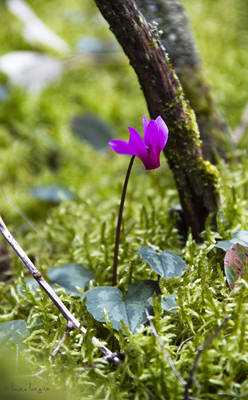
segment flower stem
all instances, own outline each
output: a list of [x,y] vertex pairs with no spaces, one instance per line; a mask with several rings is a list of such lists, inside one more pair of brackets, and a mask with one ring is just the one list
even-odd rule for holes
[[117,283],[117,277],[118,257],[119,247],[122,218],[123,210],[124,206],[125,198],[128,182],[133,164],[135,157],[136,156],[132,156],[127,170],[126,176],[123,187],[120,204],[119,210],[118,219],[116,230],[115,245],[114,251],[113,268],[113,277],[112,284],[114,287]]

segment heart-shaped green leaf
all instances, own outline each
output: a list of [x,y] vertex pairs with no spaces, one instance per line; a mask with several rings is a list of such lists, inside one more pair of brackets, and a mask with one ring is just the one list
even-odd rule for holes
[[83,291],[87,287],[90,281],[94,279],[95,276],[93,272],[87,269],[81,265],[70,263],[72,264],[67,264],[60,266],[56,266],[48,270],[47,273],[48,276],[51,281],[58,284],[66,290],[67,294],[71,295],[80,296],[79,292],[76,288],[76,286],[80,287]]
[[112,129],[108,124],[96,115],[89,113],[84,113],[86,114],[75,116],[71,123],[72,130],[76,136],[80,139],[88,141],[90,144],[98,150],[105,148],[108,144],[109,140],[110,140],[114,137]]
[[[166,311],[174,313],[175,311],[175,307],[178,307],[178,304],[175,299],[177,298],[177,295],[169,295],[165,296],[162,296],[161,299],[161,306],[164,311]],[[153,298],[150,298],[148,301],[148,302],[152,307],[153,303]]]
[[248,231],[247,231],[241,230],[243,231],[238,231],[232,235],[232,240],[237,241],[236,243],[238,243],[242,245],[243,246],[248,247]]
[[175,308],[176,307],[178,307],[178,303],[176,301],[177,295],[170,295],[163,297],[162,296],[161,303],[162,309],[165,311],[169,311],[174,313],[176,311]]
[[27,330],[26,323],[24,320],[13,320],[6,322],[0,323],[0,343],[3,344],[19,344],[23,342],[23,337],[20,335],[25,335],[27,334]]
[[40,186],[34,187],[30,189],[30,192],[32,196],[39,200],[43,202],[57,204],[61,202],[63,200],[69,200],[71,201],[75,199],[75,196],[69,191],[63,187],[55,185],[42,185]]
[[104,312],[105,312],[114,329],[121,330],[121,320],[129,329],[133,334],[139,326],[147,321],[147,317],[145,311],[146,308],[151,309],[148,300],[152,297],[154,293],[159,294],[160,292],[158,282],[150,280],[143,280],[130,285],[125,300],[120,290],[114,287],[107,286],[105,287],[97,287],[88,291],[85,293],[87,309],[97,321],[104,322]]
[[236,243],[231,246],[231,247],[227,249],[224,260],[224,265],[227,281],[230,287],[233,288],[236,281],[242,277],[244,271],[248,272],[248,247],[243,246],[238,243]]
[[243,246],[248,246],[248,231],[239,231],[233,234],[232,235],[230,240],[226,240],[220,241],[216,243],[215,247],[220,248],[226,251],[229,248],[234,244],[238,243]]
[[32,278],[30,279],[26,279],[25,282],[25,287],[26,285],[25,291],[23,285],[19,285],[18,287],[20,290],[22,294],[26,295],[26,292],[29,291],[37,292],[40,286],[36,280]]
[[145,247],[140,247],[139,252],[143,260],[147,262],[156,273],[163,277],[167,280],[172,278],[177,277],[182,275],[183,270],[188,268],[185,263],[180,257],[169,251],[163,251],[161,255],[158,255],[155,250],[144,246]]

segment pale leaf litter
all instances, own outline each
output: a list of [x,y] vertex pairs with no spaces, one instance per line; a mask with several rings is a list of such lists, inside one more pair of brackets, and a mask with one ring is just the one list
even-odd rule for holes
[[[64,63],[52,56],[43,54],[38,52],[26,51],[14,51],[0,56],[0,70],[7,75],[11,83],[27,90],[33,94],[37,94],[46,86],[60,77],[64,68]],[[44,24],[35,14],[30,7],[22,0],[7,0],[7,6],[10,12],[12,13],[24,23],[23,34],[24,39],[31,43],[39,43],[49,47],[54,50],[61,53],[67,53],[70,49],[69,45]]]
[[[69,64],[52,56],[38,52],[30,51],[14,51],[0,56],[0,71],[7,75],[11,83],[23,88],[32,94],[37,94],[49,84],[59,79],[61,75]],[[10,12],[22,21],[24,25],[22,34],[27,42],[34,43],[40,43],[62,54],[67,56],[71,49],[68,44],[43,23],[35,14],[32,10],[30,6],[26,4],[24,0],[7,0],[7,6]],[[106,44],[95,38],[88,37],[80,38],[80,46],[75,49],[81,53],[93,53],[97,52],[104,53],[114,52],[118,50],[113,45]],[[80,64],[80,58],[77,63]]]
[[62,39],[58,36],[39,19],[28,5],[22,0],[7,0],[7,5],[9,10],[24,23],[23,33],[23,37],[29,42],[35,43],[38,42],[47,46],[59,52],[64,53],[70,50],[69,45]]

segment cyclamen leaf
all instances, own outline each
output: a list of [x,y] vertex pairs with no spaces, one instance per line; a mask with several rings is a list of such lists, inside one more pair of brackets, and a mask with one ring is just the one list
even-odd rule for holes
[[169,279],[183,275],[182,274],[183,270],[188,268],[185,263],[180,257],[169,251],[163,251],[161,255],[158,255],[155,250],[144,246],[145,247],[140,247],[139,252],[143,260],[147,262],[156,273],[168,280]]
[[47,272],[49,279],[54,283],[56,283],[63,287],[69,295],[80,296],[79,292],[76,288],[77,285],[83,290],[95,276],[93,272],[85,268],[81,264],[76,264],[70,263],[72,264],[65,264],[61,266],[50,268]]
[[151,307],[148,300],[152,297],[154,293],[160,294],[158,282],[150,280],[145,280],[131,284],[126,295],[126,299],[124,301],[121,291],[117,288],[108,286],[102,287],[97,287],[88,291],[85,293],[86,301],[86,307],[96,320],[100,322],[104,322],[104,312],[105,312],[114,329],[119,331],[122,330],[121,321],[129,328],[133,334],[139,326],[147,321],[147,317],[144,309],[151,309]]
[[7,87],[2,84],[0,84],[0,102],[1,102],[7,97],[8,93]]
[[162,297],[161,301],[162,309],[165,311],[169,311],[173,313],[175,312],[174,308],[177,307],[178,307],[178,303],[176,301],[177,295],[167,295],[169,296]]
[[238,279],[242,278],[243,272],[244,270],[248,272],[248,247],[243,246],[238,243],[236,243],[229,248],[227,249],[226,254],[224,260],[224,265],[227,281],[230,287],[233,288],[235,283]]
[[42,185],[40,186],[34,187],[30,189],[30,192],[32,196],[39,200],[43,202],[57,204],[61,202],[63,200],[69,200],[71,201],[75,199],[75,197],[73,194],[63,187],[55,185]]
[[[161,306],[164,311],[175,313],[175,307],[178,307],[178,303],[176,301],[177,295],[168,295],[166,296],[162,296],[161,299]],[[153,303],[153,298],[150,298],[148,301],[148,302],[152,307]]]
[[20,335],[26,335],[27,331],[26,322],[23,320],[14,320],[6,322],[0,323],[0,343],[3,344],[19,344],[23,341],[23,337]]
[[40,286],[36,280],[32,278],[30,279],[26,279],[25,282],[25,290],[23,286],[24,285],[19,285],[20,292],[25,295],[29,292],[31,291],[36,293],[38,290]]
[[113,134],[112,127],[107,123],[97,116],[97,115],[89,113],[84,113],[86,114],[76,116],[72,119],[71,124],[71,128],[73,132],[79,139],[88,141],[92,146],[98,150],[101,150],[105,148],[110,140],[113,138]]
[[248,231],[239,231],[233,234],[232,235],[230,240],[226,240],[220,241],[216,243],[215,247],[220,248],[226,251],[229,247],[230,248],[233,244],[238,243],[243,246],[248,246]]
[[235,239],[241,240],[247,247],[248,245],[248,231],[242,230],[243,231],[238,231],[232,235],[232,238]]

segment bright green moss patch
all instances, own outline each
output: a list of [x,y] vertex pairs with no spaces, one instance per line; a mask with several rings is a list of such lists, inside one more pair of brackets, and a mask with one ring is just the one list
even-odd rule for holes
[[[45,277],[49,268],[66,264],[81,264],[95,274],[95,281],[90,286],[111,285],[115,227],[121,189],[129,158],[116,156],[110,149],[98,152],[87,143],[79,140],[71,131],[71,119],[84,112],[93,112],[111,125],[117,137],[128,139],[127,125],[140,129],[140,116],[145,112],[148,117],[144,101],[134,74],[123,55],[117,64],[88,62],[66,71],[64,75],[34,98],[9,84],[4,76],[0,75],[0,83],[7,86],[7,95],[0,103],[0,175],[1,187],[0,196],[1,214],[13,233]],[[119,288],[126,291],[131,283],[146,279],[157,280],[157,275],[141,258],[138,252],[140,246],[151,246],[170,251],[182,257],[188,267],[181,276],[169,280],[159,279],[159,285],[163,295],[176,294],[179,307],[172,313],[164,312],[157,298],[153,298],[154,312],[153,324],[182,377],[186,380],[198,349],[221,323],[226,315],[232,316],[226,326],[201,356],[195,375],[199,386],[193,384],[193,397],[201,399],[217,399],[248,398],[248,328],[247,324],[248,294],[246,278],[239,283],[236,291],[231,293],[224,276],[223,251],[214,247],[218,239],[230,239],[232,233],[247,228],[248,163],[246,150],[239,150],[230,155],[230,162],[219,161],[217,166],[220,177],[220,207],[217,218],[217,232],[211,231],[210,222],[202,234],[203,241],[201,245],[194,243],[189,231],[185,244],[177,229],[176,215],[171,216],[170,208],[179,202],[173,179],[165,160],[161,156],[161,169],[146,173],[140,161],[136,160],[129,184],[124,212],[119,259]],[[12,383],[38,385],[51,388],[44,398],[61,395],[61,390],[66,399],[94,400],[103,399],[183,399],[183,388],[173,373],[148,324],[140,326],[135,334],[116,332],[109,324],[95,321],[78,296],[68,296],[62,288],[57,287],[60,297],[88,331],[85,337],[75,331],[70,333],[57,356],[49,362],[49,357],[63,336],[66,326],[64,318],[41,290],[25,284],[30,277],[22,264],[7,246],[4,240],[0,238],[0,271],[6,269],[0,285],[0,323],[20,319],[26,321],[28,332],[24,350],[14,348],[12,365],[1,362],[1,376],[11,377]],[[186,2],[193,19],[193,24],[206,67],[225,115],[232,127],[236,126],[246,100],[247,75],[246,70],[248,62],[246,32],[241,23],[246,1],[219,1],[212,3],[201,1]],[[80,37],[86,34],[115,41],[97,13],[93,2],[68,1],[34,1],[28,2],[56,33],[61,35],[72,47]],[[17,50],[42,50],[41,46],[27,44],[20,36],[22,25],[7,10],[4,2],[0,7],[0,53]],[[30,188],[42,185],[61,185],[74,194],[75,200],[53,204],[41,202],[30,194]],[[93,335],[104,341],[112,351],[124,350],[126,358],[122,366],[117,369],[101,360],[101,354],[91,341]],[[21,374],[19,378],[12,372],[16,369]],[[5,396],[4,388],[0,385],[0,394]]]

